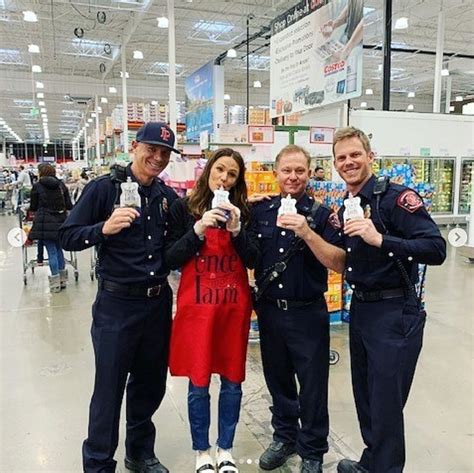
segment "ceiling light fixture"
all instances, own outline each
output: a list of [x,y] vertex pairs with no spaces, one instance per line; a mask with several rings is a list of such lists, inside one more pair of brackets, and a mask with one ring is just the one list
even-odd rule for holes
[[45,108],[41,108],[40,111],[42,113],[47,113],[47,109]]
[[373,95],[373,89],[369,88],[367,90],[366,88],[365,94],[368,95]]
[[115,94],[116,92],[117,94],[117,90],[116,87],[112,86],[111,85],[108,89],[109,93]]
[[396,22],[394,28],[399,30],[402,29],[407,29],[408,27],[408,18],[404,17],[401,17],[396,20]]
[[257,80],[253,82],[253,87],[256,88],[261,88],[262,86],[261,82],[258,80]]
[[133,58],[136,59],[144,59],[143,53],[139,50],[135,50],[134,52],[133,50]]
[[224,100],[230,100],[231,98],[229,94],[224,94]]
[[101,97],[101,103],[108,103],[108,99],[105,97]]
[[455,111],[455,107],[454,106],[450,106],[449,109],[450,112],[454,112]]
[[44,93],[40,92],[39,91],[36,95],[37,98],[42,99],[44,98]]
[[408,111],[412,111],[414,110],[414,106],[413,104],[409,104],[407,108]]
[[367,102],[361,102],[360,107],[363,108],[367,108]]
[[161,28],[168,28],[169,24],[169,22],[168,18],[164,17],[158,17],[157,19],[158,23],[158,27]]
[[45,106],[45,102],[43,101],[39,101],[38,104],[40,107],[43,106]]
[[456,96],[455,101],[458,102],[462,102],[463,100],[463,96]]
[[449,70],[450,69],[445,68],[441,70],[441,76],[448,76],[450,75]]
[[38,81],[36,83],[36,88],[38,89],[42,89],[44,88],[44,84],[42,82]]
[[33,53],[40,53],[40,49],[38,45],[33,44],[29,44],[28,47],[28,52]]
[[151,105],[155,105],[154,106],[158,105],[158,102],[156,100],[152,100],[151,103]]
[[38,20],[37,15],[32,11],[23,11],[23,20],[27,22],[37,22]]
[[41,67],[38,65],[33,65],[32,68],[32,72],[39,73],[43,72],[42,71]]
[[415,96],[415,92],[408,92],[408,98],[414,98]]
[[229,58],[235,58],[237,57],[237,53],[235,49],[232,48],[228,50],[226,56]]

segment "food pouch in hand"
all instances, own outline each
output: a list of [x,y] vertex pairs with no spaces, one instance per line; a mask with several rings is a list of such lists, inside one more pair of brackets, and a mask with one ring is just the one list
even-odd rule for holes
[[343,214],[343,218],[344,222],[353,219],[364,219],[364,213],[363,209],[361,205],[361,201],[360,197],[353,197],[352,194],[349,194],[349,198],[344,200],[344,204],[345,208]]
[[281,205],[278,210],[277,219],[277,223],[276,221],[277,226],[281,226],[280,223],[280,217],[284,215],[292,215],[297,214],[296,203],[296,199],[292,198],[290,194],[288,194],[287,197],[281,199]]
[[[230,215],[230,211],[221,208],[221,203],[230,203],[229,196],[229,192],[220,187],[214,191],[214,196],[212,200],[211,207],[213,209],[218,208],[222,210],[225,214],[226,218],[228,219]],[[225,228],[226,224],[225,222],[219,222],[219,228]]]

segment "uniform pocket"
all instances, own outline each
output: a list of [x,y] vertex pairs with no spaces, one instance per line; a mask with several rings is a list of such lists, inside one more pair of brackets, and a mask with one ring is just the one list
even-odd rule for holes
[[408,300],[404,305],[402,310],[401,317],[402,327],[405,338],[408,338],[417,332],[421,328],[425,325],[426,313],[424,310],[420,310],[419,306],[414,301]]

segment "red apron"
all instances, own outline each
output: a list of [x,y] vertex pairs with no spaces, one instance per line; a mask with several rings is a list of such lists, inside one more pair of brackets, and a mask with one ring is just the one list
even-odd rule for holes
[[211,373],[216,373],[235,383],[241,383],[245,378],[245,365],[251,310],[251,299],[247,271],[233,246],[230,233],[226,230],[210,228],[206,230],[205,241],[201,251],[188,261],[183,268],[177,296],[177,311],[173,321],[170,350],[170,373],[175,376],[187,376],[195,386],[204,387],[209,385]]

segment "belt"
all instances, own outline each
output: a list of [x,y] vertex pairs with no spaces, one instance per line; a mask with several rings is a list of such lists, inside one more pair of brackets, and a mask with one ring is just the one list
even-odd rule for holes
[[322,300],[323,296],[316,299],[308,301],[300,301],[281,299],[275,299],[264,297],[265,300],[277,306],[280,310],[286,311],[292,309],[299,308],[311,305],[316,303]]
[[374,291],[362,291],[354,290],[353,294],[356,298],[358,300],[362,302],[372,302],[400,297],[407,297],[409,294],[408,290],[404,288],[395,288],[393,289],[389,289]]
[[154,297],[158,297],[161,292],[168,284],[166,280],[160,284],[152,286],[134,285],[125,285],[105,280],[99,280],[99,287],[109,292],[131,297],[146,297],[150,298]]

